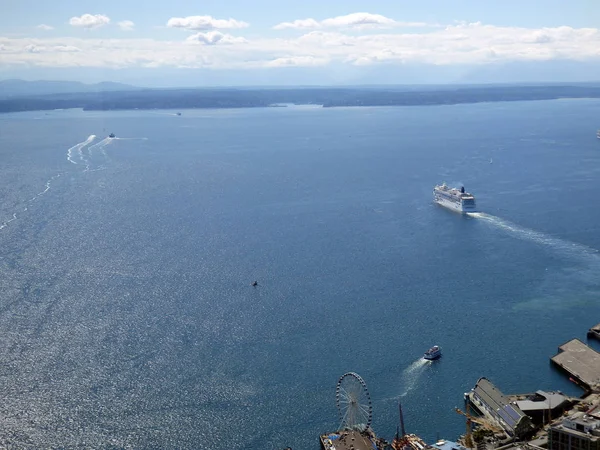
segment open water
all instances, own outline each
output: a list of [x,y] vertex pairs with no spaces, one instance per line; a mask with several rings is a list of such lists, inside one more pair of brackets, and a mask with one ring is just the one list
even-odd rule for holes
[[[343,373],[354,370],[365,379],[373,402],[373,429],[390,440],[396,430],[398,401],[402,401],[408,431],[422,435],[429,443],[439,437],[454,439],[464,430],[464,420],[453,411],[480,376],[486,376],[507,394],[553,388],[574,395],[581,393],[548,362],[560,344],[574,337],[585,339],[585,330],[600,320],[600,141],[596,140],[600,102],[592,99],[447,106],[325,109],[314,107],[219,110],[102,112],[60,111],[0,115],[0,444],[23,448],[98,448],[295,449],[318,449],[318,434],[338,429],[335,384]],[[463,217],[432,204],[431,188],[444,180],[476,194],[480,214]],[[423,364],[421,353],[436,343],[444,349],[441,361]]]

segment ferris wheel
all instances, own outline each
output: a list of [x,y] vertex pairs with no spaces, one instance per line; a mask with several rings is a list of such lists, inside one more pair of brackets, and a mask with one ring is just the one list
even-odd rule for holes
[[341,376],[337,383],[336,392],[336,402],[341,421],[340,430],[349,429],[361,431],[365,431],[370,427],[372,418],[372,406],[370,396],[365,382],[359,375],[353,372],[348,372]]

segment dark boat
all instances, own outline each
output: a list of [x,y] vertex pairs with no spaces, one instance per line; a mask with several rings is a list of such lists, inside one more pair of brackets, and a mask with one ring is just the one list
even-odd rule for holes
[[109,138],[115,138],[116,137],[114,133],[110,133],[112,134],[109,134]]
[[181,116],[181,113],[179,112],[176,113],[178,114],[176,115]]

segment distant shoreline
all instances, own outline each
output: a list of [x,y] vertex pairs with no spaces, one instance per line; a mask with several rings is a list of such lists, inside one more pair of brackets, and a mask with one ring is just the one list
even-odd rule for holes
[[560,99],[600,99],[600,87],[576,85],[551,85],[549,86],[515,86],[475,87],[433,90],[401,90],[390,88],[296,88],[274,89],[181,89],[70,93],[15,97],[0,100],[0,112],[5,113],[79,108],[85,111],[140,110],[220,109],[282,107],[289,105],[313,105],[325,108],[340,107],[413,106],[449,105],[517,101],[555,100]]

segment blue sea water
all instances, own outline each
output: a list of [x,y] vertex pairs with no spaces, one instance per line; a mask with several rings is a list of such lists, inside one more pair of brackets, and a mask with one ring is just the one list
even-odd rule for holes
[[[362,375],[373,400],[373,429],[391,440],[397,425],[397,403],[402,401],[407,429],[431,442],[438,436],[453,439],[464,431],[464,421],[453,410],[481,375],[489,378],[507,394],[554,388],[577,396],[581,392],[548,363],[559,345],[575,336],[584,339],[587,328],[600,321],[600,213],[599,203],[600,143],[595,137],[600,109],[597,99],[446,106],[324,109],[313,107],[218,110],[108,112],[59,111],[0,115],[0,375],[0,444],[29,448],[95,448],[318,449],[318,434],[338,429],[335,393],[337,379],[348,370]],[[464,186],[476,195],[481,214],[464,218],[431,203],[432,186],[443,181]],[[419,358],[434,343],[443,347],[442,360],[425,364]]]

